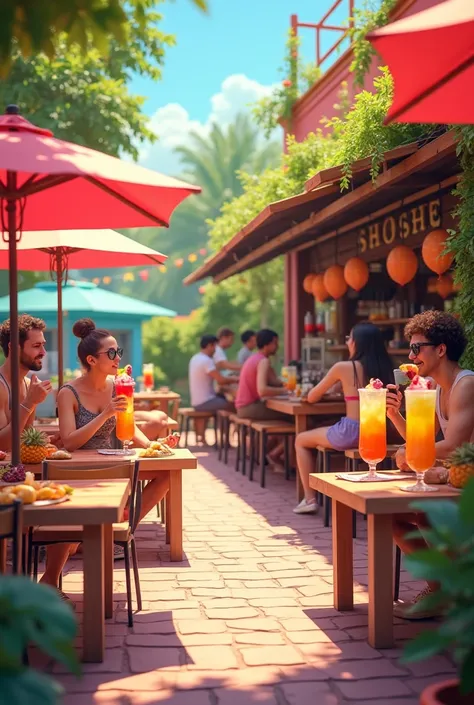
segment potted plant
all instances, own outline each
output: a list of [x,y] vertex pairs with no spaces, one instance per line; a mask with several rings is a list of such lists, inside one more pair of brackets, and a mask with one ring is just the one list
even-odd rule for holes
[[0,685],[1,701],[13,705],[59,705],[63,692],[62,686],[49,676],[27,666],[25,657],[28,645],[35,645],[44,653],[66,666],[77,675],[81,673],[73,643],[77,630],[76,618],[70,606],[62,600],[54,589],[23,576],[0,576]]
[[458,667],[458,679],[439,683],[424,690],[420,698],[421,705],[473,705],[474,701],[474,478],[470,478],[458,501],[448,500],[431,500],[413,503],[413,508],[426,514],[430,528],[423,530],[423,535],[430,547],[406,557],[406,567],[415,577],[439,583],[439,590],[428,595],[413,607],[413,611],[430,607],[443,607],[443,619],[438,628],[420,633],[404,650],[403,662],[409,662],[429,658],[448,649],[452,652]]

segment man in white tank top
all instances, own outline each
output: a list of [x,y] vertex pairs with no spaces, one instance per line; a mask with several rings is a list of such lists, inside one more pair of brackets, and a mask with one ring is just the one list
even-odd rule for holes
[[[436,442],[436,458],[445,460],[462,443],[474,440],[474,372],[462,369],[458,363],[467,345],[467,340],[463,329],[457,318],[447,313],[439,311],[427,311],[413,317],[405,328],[405,336],[410,344],[410,360],[417,365],[422,376],[432,378],[436,384],[437,394],[436,410],[437,416],[437,430],[443,432],[443,439]],[[423,548],[428,547],[420,532],[419,538],[406,538],[417,527],[427,526],[425,514],[394,515],[393,528],[394,540],[404,553],[408,554]],[[394,615],[406,619],[421,619],[439,616],[440,609],[426,610],[410,614],[412,605],[437,588],[437,583],[429,583],[412,601],[394,604]],[[399,412],[402,395],[397,389],[387,395],[387,415],[392,421],[402,436],[406,438],[406,429],[405,420]],[[400,448],[396,457],[398,467],[403,470],[409,470],[405,460],[405,448]]]

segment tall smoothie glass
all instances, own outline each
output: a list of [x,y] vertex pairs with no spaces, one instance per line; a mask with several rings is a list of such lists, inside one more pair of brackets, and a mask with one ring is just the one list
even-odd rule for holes
[[134,407],[134,396],[135,383],[133,379],[127,375],[120,375],[115,382],[116,396],[125,396],[127,400],[127,407],[125,411],[117,412],[116,429],[116,436],[123,444],[122,455],[132,455],[133,451],[128,448],[133,439],[135,434]]
[[153,391],[154,383],[154,367],[153,363],[144,363],[142,371],[143,377],[143,381],[144,387],[146,392],[150,392]]
[[425,484],[424,479],[425,472],[434,465],[436,459],[435,438],[436,390],[430,389],[407,389],[405,393],[406,413],[406,461],[410,468],[415,471],[417,480],[414,485],[402,486],[401,489],[408,492],[433,492],[438,491],[438,487]]
[[384,478],[376,472],[377,465],[385,459],[387,450],[386,435],[386,389],[363,388],[359,390],[360,416],[359,447],[359,452],[362,460],[368,464],[369,471],[359,479],[362,481],[372,481]]

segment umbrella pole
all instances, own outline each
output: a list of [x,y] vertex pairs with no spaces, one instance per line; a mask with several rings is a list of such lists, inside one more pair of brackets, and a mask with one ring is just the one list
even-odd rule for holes
[[63,384],[64,367],[63,352],[63,322],[62,299],[63,262],[61,253],[56,253],[56,265],[57,287],[57,298],[58,308],[57,325],[58,347],[58,393]]
[[[19,371],[19,343],[17,261],[17,203],[15,198],[9,199],[7,196],[7,222],[9,242],[9,282],[10,304],[10,350],[9,354],[11,365],[11,461],[14,466],[20,464],[20,422],[19,413],[20,407],[19,390],[20,386]],[[17,191],[17,177],[15,172],[7,172],[7,192],[13,194]]]

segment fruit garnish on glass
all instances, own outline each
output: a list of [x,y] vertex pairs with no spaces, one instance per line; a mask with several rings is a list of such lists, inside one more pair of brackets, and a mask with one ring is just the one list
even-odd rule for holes
[[408,390],[433,390],[433,385],[430,379],[422,377],[419,375],[415,375],[412,379],[408,388]]
[[400,365],[398,369],[394,369],[395,384],[399,386],[405,386],[409,384],[414,377],[418,375],[418,367],[414,364],[408,363]]
[[123,442],[123,449],[122,453],[126,456],[134,452],[129,450],[129,446],[135,435],[134,408],[134,396],[135,383],[132,377],[132,365],[127,365],[115,379],[115,389],[117,397],[124,396],[127,400],[127,409],[117,413],[116,434],[117,438]]
[[366,386],[366,389],[381,389],[384,387],[383,383],[380,379],[376,378],[371,378],[369,382]]

